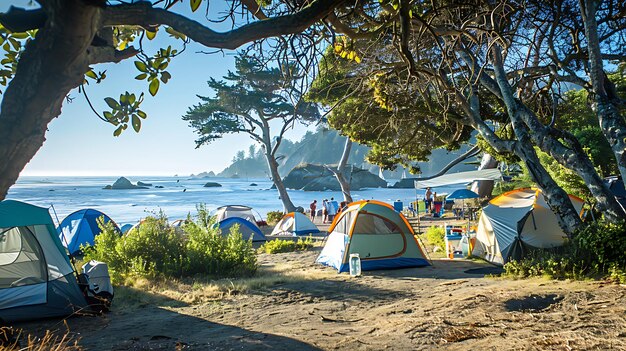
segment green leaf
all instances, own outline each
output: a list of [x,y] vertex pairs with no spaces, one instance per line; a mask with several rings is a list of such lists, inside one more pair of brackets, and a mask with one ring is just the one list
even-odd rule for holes
[[28,33],[22,32],[24,33],[12,33],[11,36],[17,39],[24,39],[28,38]]
[[159,89],[160,83],[158,79],[153,79],[150,84],[149,87],[149,91],[152,96],[155,96],[157,93]]
[[91,70],[84,74],[86,75],[86,76],[95,80],[97,80],[97,77],[96,73],[92,70]]
[[136,112],[138,116],[144,119],[147,118],[147,114],[144,111],[138,110]]
[[129,100],[129,104],[131,104],[131,105],[135,103],[136,99],[136,97],[134,93],[132,94],[130,94],[128,100]]
[[137,69],[142,72],[148,72],[148,70],[146,66],[143,62],[139,61],[134,61],[134,63]]
[[141,121],[139,117],[137,115],[133,114],[132,117],[132,125],[135,132],[139,132],[141,127]]
[[121,96],[120,94],[120,101],[121,105],[128,105],[128,98],[126,94],[122,94]]
[[190,5],[192,12],[194,12],[198,9],[202,2],[202,0],[190,0]]
[[153,31],[145,30],[146,36],[149,40],[151,40],[155,38],[157,33],[158,28],[154,28],[156,29]]
[[138,75],[134,78],[138,80],[143,80],[147,78],[148,74],[147,76],[147,73],[142,73]]
[[104,111],[103,114],[106,119],[110,121],[114,119],[114,117],[112,113],[107,111]]
[[108,106],[114,110],[119,110],[121,107],[119,103],[114,99],[110,97],[108,97],[104,99]]
[[124,125],[120,125],[114,132],[113,135],[117,137],[118,136],[120,135],[123,130]]
[[11,44],[13,47],[15,51],[19,51],[21,47],[21,43],[17,40],[12,37],[9,37],[8,40]]
[[171,74],[169,72],[165,71],[161,73],[161,80],[163,83],[167,83],[171,78]]

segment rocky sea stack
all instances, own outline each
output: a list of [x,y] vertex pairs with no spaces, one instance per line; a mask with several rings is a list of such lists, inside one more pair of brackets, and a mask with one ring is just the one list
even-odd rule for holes
[[139,189],[148,189],[148,187],[136,185],[131,183],[128,179],[124,177],[119,177],[112,185],[108,185],[103,188],[103,189],[108,190],[120,190]]
[[[326,190],[337,191],[341,190],[339,183],[333,174],[326,166],[306,163],[299,165],[290,171],[290,173],[283,179],[284,183],[287,188],[307,191],[324,191]],[[382,188],[387,187],[386,181],[367,171],[357,167],[347,167],[346,178],[350,180],[350,186],[351,190],[359,190],[365,188]],[[329,167],[337,167],[330,165]],[[350,168],[352,171],[350,175]]]

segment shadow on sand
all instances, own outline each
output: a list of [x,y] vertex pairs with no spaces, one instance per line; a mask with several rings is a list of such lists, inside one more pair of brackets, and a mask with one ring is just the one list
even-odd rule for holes
[[[249,330],[238,326],[222,324],[186,314],[194,312],[198,307],[186,306],[178,301],[166,301],[160,297],[159,305],[149,304],[124,310],[116,309],[114,300],[113,312],[100,316],[93,317],[85,316],[67,318],[65,321],[56,319],[17,324],[13,326],[33,335],[43,335],[47,329],[59,334],[64,334],[69,330],[73,338],[79,340],[79,345],[86,350],[290,350],[298,350],[315,351],[320,349],[308,343],[282,336]],[[182,307],[175,311],[163,306],[162,302],[169,306]],[[151,295],[145,292],[138,292],[145,294]]]

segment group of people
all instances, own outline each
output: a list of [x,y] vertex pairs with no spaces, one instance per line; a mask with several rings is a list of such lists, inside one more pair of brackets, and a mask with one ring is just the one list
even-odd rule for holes
[[315,223],[315,216],[322,216],[322,223],[332,223],[334,217],[342,211],[347,206],[347,202],[343,201],[339,204],[332,196],[329,201],[328,199],[323,199],[322,207],[319,211],[317,208],[317,200],[313,200],[313,201],[310,205],[310,210],[311,220]]

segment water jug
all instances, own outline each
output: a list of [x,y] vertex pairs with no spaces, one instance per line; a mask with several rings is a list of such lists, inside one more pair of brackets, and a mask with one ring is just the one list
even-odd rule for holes
[[355,254],[350,254],[349,266],[350,270],[350,275],[353,276],[360,276],[361,274],[361,262],[360,257],[358,253],[353,253]]

